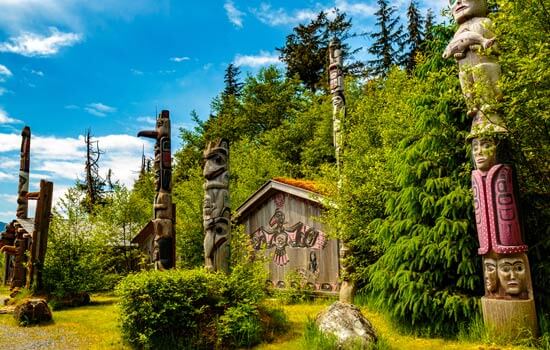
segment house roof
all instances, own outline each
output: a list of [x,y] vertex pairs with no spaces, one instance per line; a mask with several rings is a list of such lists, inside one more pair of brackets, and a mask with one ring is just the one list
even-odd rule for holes
[[34,231],[34,218],[30,218],[24,219],[18,218],[14,220],[17,221],[27,233],[33,233]]
[[149,236],[154,234],[154,230],[152,221],[149,221],[145,226],[131,241],[131,243],[135,243],[140,244],[144,242]]
[[285,178],[275,178],[268,181],[248,198],[244,202],[241,206],[238,207],[234,213],[233,219],[238,222],[252,210],[262,204],[274,194],[277,192],[284,192],[300,198],[302,198],[318,204],[323,205],[326,201],[325,197],[319,193],[318,187],[315,182],[307,180],[300,180]]

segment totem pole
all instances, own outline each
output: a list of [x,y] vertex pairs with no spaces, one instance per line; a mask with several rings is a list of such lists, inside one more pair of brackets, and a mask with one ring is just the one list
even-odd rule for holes
[[171,144],[169,111],[163,110],[159,115],[156,122],[156,130],[150,131],[139,131],[138,136],[156,139],[154,166],[156,177],[155,181],[156,191],[156,195],[154,205],[154,219],[152,220],[154,233],[153,254],[153,259],[156,269],[161,270],[169,269],[175,267],[175,206],[172,202],[171,193],[172,187],[171,176],[172,172],[171,165]]
[[205,266],[209,271],[223,271],[227,273],[229,270],[228,258],[229,260],[230,222],[231,218],[228,186],[229,188],[229,172],[228,168],[229,156],[229,142],[225,139],[219,139],[208,144],[204,152],[204,163],[203,175],[205,178],[205,182],[203,186],[205,191],[203,207],[204,244]]
[[[340,192],[342,185],[342,180],[341,169],[342,157],[343,137],[341,128],[342,122],[346,115],[346,110],[344,92],[343,65],[343,61],[340,41],[335,38],[329,43],[329,83],[332,95],[333,113],[333,140],[335,151],[338,175],[338,189]],[[352,267],[346,262],[351,253],[345,239],[342,239],[340,247],[340,254],[341,276],[342,282],[340,287],[339,300],[346,303],[353,303],[355,292],[355,284],[351,277],[352,272]]]
[[[28,246],[30,237],[25,234],[21,226],[17,221],[13,221],[6,226],[6,231],[2,233],[2,237],[0,245],[0,251],[6,254],[5,263],[4,281],[10,280],[10,289],[16,293],[25,283],[25,273],[26,257],[25,252]],[[20,166],[18,191],[16,215],[17,219],[28,219],[28,201],[27,196],[29,189],[30,151],[30,142],[31,132],[29,127],[25,126],[21,133]]]
[[486,326],[500,336],[515,336],[522,332],[528,331],[532,336],[537,334],[536,314],[527,253],[528,247],[524,244],[519,214],[519,206],[513,165],[506,163],[508,133],[495,106],[502,96],[497,84],[500,74],[500,66],[497,59],[498,50],[490,19],[486,18],[488,11],[486,0],[450,0],[452,14],[459,27],[444,53],[442,57],[456,59],[459,66],[459,77],[463,94],[468,108],[467,115],[473,118],[471,130],[468,139],[472,144],[472,156],[475,169],[472,173],[472,184],[477,232],[480,246],[478,254],[482,255],[485,286],[485,295],[482,299],[482,311]]
[[30,160],[30,142],[31,134],[29,126],[25,126],[21,133],[22,138],[20,158],[20,163],[19,182],[17,204],[16,217],[19,219],[28,219],[28,200],[26,196],[29,190],[29,182]]

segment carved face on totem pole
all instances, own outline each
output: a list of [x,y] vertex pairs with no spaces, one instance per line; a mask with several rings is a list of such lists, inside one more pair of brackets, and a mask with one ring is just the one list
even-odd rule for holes
[[495,142],[492,138],[476,138],[472,140],[472,155],[476,168],[481,171],[486,172],[492,168],[497,162],[497,146]]
[[486,290],[490,293],[495,293],[498,289],[497,266],[496,260],[491,258],[484,258],[484,266],[485,284]]
[[522,258],[518,256],[519,257],[506,257],[498,259],[497,265],[499,282],[506,294],[513,295],[517,295],[527,290],[526,281],[527,276],[525,263]]
[[453,17],[458,24],[461,24],[471,18],[476,17],[485,17],[488,11],[487,4],[486,0],[450,0],[451,10]]
[[212,179],[218,176],[222,173],[227,170],[228,160],[228,146],[226,142],[222,140],[220,144],[216,145],[214,144],[210,144],[204,154],[205,166],[204,164],[203,175],[208,179]]

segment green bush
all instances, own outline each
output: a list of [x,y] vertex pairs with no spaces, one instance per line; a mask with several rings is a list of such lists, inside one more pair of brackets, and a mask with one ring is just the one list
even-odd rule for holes
[[263,275],[251,273],[250,265],[236,268],[231,275],[209,273],[201,269],[192,270],[148,271],[128,276],[117,286],[116,291],[121,300],[121,327],[124,338],[134,346],[147,349],[165,348],[178,349],[234,348],[255,345],[263,338],[263,334],[282,328],[280,322],[287,322],[285,317],[275,317],[258,304],[264,297],[262,283],[257,282]]

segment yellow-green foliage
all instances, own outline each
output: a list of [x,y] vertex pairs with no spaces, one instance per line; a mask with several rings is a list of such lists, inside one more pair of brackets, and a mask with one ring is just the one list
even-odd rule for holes
[[238,265],[229,276],[220,273],[209,273],[204,270],[190,270],[150,271],[128,276],[117,286],[117,293],[121,299],[121,329],[126,340],[135,346],[146,348],[173,348],[196,349],[211,348],[215,346],[230,348],[253,345],[260,342],[265,332],[270,333],[273,329],[281,326],[273,323],[272,313],[260,307],[260,302],[264,295],[263,290],[264,276],[252,266]]

